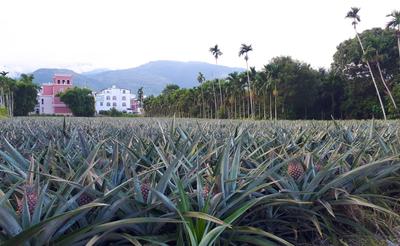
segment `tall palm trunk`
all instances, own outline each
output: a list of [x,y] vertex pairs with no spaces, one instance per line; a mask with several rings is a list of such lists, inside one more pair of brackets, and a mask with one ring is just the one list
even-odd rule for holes
[[269,100],[270,104],[269,102],[270,106],[269,104],[270,117],[270,121],[271,120],[273,119],[272,108],[272,95],[273,94],[269,93]]
[[202,87],[201,86],[202,100],[202,118],[205,118],[205,107],[204,96],[204,92]]
[[382,82],[387,92],[388,93],[391,100],[395,109],[397,110],[397,106],[395,101],[393,97],[391,92],[388,87],[383,76],[382,71],[380,65],[380,64],[381,63],[377,62],[378,71],[379,71]]
[[[247,108],[248,118],[251,118],[252,116],[251,105],[251,101],[249,101],[248,105],[247,103]],[[250,95],[250,90],[249,93]]]
[[233,97],[234,97],[234,116],[232,117],[237,118],[237,102],[235,94]]
[[0,87],[0,106],[4,106],[4,102],[5,104],[4,99],[4,91],[3,87]]
[[267,90],[264,94],[264,98],[263,102],[264,100],[263,109],[263,119],[266,120],[266,110],[267,96]]
[[243,118],[246,118],[246,112],[245,99],[246,95],[244,91],[244,97],[242,103],[243,101],[243,106],[242,110]]
[[222,107],[224,102],[223,101],[222,90],[221,83],[220,79],[217,78],[219,89],[219,98],[220,96],[219,100],[220,98],[219,108],[220,108]]
[[[400,25],[398,25],[397,28],[397,34],[396,32],[397,38],[397,48],[399,48],[399,59],[400,57]],[[400,60],[399,62],[399,67],[400,65]]]
[[335,115],[335,111],[336,105],[335,100],[334,93],[330,93],[331,99],[331,116],[334,117]]
[[249,68],[247,59],[246,59],[247,75],[247,80],[249,88],[249,98],[250,106],[250,110],[249,117],[251,112],[251,116],[254,120],[254,110],[252,90],[250,80],[249,72]]
[[212,82],[213,89],[214,99],[214,104],[215,108],[214,117],[217,118],[217,101],[215,89],[214,82]]
[[[277,120],[277,96],[275,93],[274,98],[275,115],[275,120]],[[276,89],[277,91],[276,86],[276,80],[275,83],[275,88],[274,89],[276,94]]]
[[[397,34],[397,39],[399,54],[399,59],[400,57],[400,25],[398,25],[397,31],[396,36]],[[399,64],[400,66],[400,62],[399,60]]]
[[[387,120],[386,114],[382,100],[377,85],[373,72],[370,65],[369,61],[366,61],[369,72],[371,77],[377,94],[380,104],[382,112],[383,112],[384,120]],[[360,37],[355,27],[354,26],[355,33],[356,31],[356,36],[358,40],[362,50],[362,53],[365,54],[365,50]]]
[[[223,101],[222,89],[221,84],[219,79],[217,77],[217,79],[219,86],[220,100],[220,107],[222,107]],[[218,65],[217,58],[216,60],[216,65]]]

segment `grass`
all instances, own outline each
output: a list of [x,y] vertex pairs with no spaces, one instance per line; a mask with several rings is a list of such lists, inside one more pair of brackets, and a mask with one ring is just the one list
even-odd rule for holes
[[4,107],[0,107],[0,119],[3,118],[7,118],[8,116],[8,112],[6,108]]

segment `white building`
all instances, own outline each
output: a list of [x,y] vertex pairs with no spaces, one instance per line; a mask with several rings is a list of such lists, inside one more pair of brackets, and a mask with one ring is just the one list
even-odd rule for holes
[[95,107],[97,114],[101,111],[106,111],[110,110],[114,108],[122,112],[132,113],[131,102],[135,97],[135,95],[131,93],[130,89],[117,88],[114,84],[111,88],[107,88],[95,93]]

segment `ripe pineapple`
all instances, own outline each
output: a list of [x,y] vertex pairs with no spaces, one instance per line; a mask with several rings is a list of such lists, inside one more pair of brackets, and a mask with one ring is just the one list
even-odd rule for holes
[[321,163],[317,163],[315,166],[315,171],[318,172],[322,169],[322,164]]
[[77,200],[77,202],[79,206],[83,206],[93,201],[93,199],[88,193],[84,192],[85,193],[81,194]]
[[148,182],[146,180],[143,184],[142,182],[141,188],[142,196],[144,201],[146,202],[147,200],[150,189],[150,186]]
[[304,175],[304,168],[300,161],[293,161],[289,163],[287,172],[295,181]]
[[17,214],[21,214],[23,212],[23,208],[25,203],[25,197],[27,200],[27,202],[30,215],[33,215],[33,213],[36,207],[38,199],[38,194],[34,186],[32,185],[25,185],[24,188],[24,196],[22,199],[18,199],[17,197],[17,206],[18,204],[17,210]]
[[208,197],[210,193],[210,189],[209,185],[206,184],[203,189],[203,195],[202,193],[203,197],[203,198],[207,198]]

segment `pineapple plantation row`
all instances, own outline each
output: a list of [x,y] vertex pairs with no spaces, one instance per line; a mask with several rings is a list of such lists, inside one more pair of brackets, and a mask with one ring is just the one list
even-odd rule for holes
[[284,121],[270,122],[166,119],[48,118],[18,118],[0,121],[0,245],[237,245],[369,245],[398,243],[400,200],[400,135],[398,122],[353,121],[341,122]]

